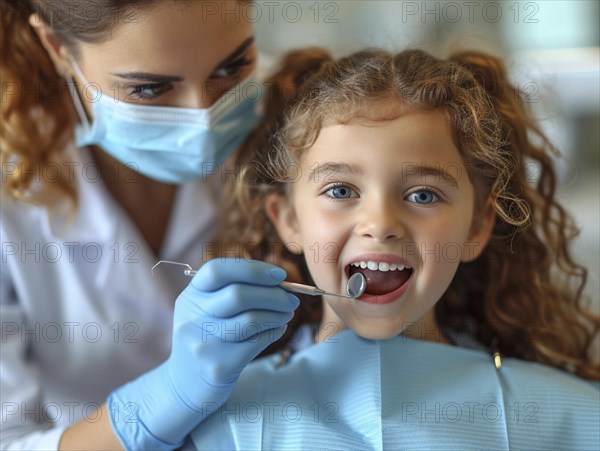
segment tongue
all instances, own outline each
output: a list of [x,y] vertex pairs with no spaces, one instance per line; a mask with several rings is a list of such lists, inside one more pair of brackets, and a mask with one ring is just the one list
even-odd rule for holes
[[361,273],[366,277],[367,285],[365,292],[366,294],[377,295],[381,295],[389,293],[397,289],[407,281],[413,271],[409,269],[405,269],[401,271],[396,270],[384,272],[376,270],[363,269],[352,266],[350,268],[350,276],[357,272]]

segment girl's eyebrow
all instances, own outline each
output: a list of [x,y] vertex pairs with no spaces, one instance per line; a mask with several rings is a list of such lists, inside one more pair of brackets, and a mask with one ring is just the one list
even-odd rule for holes
[[327,162],[316,165],[312,165],[314,166],[309,174],[309,180],[319,181],[322,176],[327,175],[331,176],[338,173],[347,174],[352,174],[359,175],[364,172],[360,166],[343,162]]
[[[446,171],[438,167],[412,163],[402,163],[402,180],[415,177],[420,178],[424,178],[427,176],[431,176],[446,183],[455,188],[458,188],[458,180]],[[309,175],[309,180],[319,181],[323,177],[332,176],[336,174],[346,174],[359,175],[363,174],[363,170],[360,166],[343,162],[326,162],[316,165],[312,165],[312,169]]]
[[440,180],[458,189],[458,180],[446,171],[438,167],[423,165],[425,164],[419,164],[411,163],[403,165],[403,180],[413,177],[423,178],[427,176],[434,176],[436,180]]
[[[180,76],[166,75],[144,72],[134,71],[133,72],[119,73],[111,73],[111,75],[128,80],[134,80],[157,83],[179,82],[184,80],[184,78]],[[243,43],[218,65],[217,68],[222,67],[237,59],[241,55],[254,43],[255,38],[252,36],[244,41]]]

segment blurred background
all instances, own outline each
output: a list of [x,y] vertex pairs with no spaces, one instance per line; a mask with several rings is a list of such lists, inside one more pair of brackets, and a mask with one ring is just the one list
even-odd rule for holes
[[411,47],[419,47],[443,58],[454,48],[474,48],[488,50],[504,58],[514,82],[525,91],[530,105],[546,133],[562,152],[556,163],[560,178],[559,197],[574,217],[581,230],[575,246],[575,257],[589,268],[589,279],[586,291],[596,311],[600,311],[600,57],[599,44],[600,2],[596,0],[485,1],[481,0],[435,1],[374,0],[302,1],[256,0],[252,18],[256,25],[258,47],[267,59],[276,58],[287,50],[314,45],[326,47],[338,57],[366,47],[381,47],[391,51]]

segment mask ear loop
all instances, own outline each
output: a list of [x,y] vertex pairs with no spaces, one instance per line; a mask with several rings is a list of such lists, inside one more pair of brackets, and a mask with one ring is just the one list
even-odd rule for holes
[[[71,97],[77,113],[79,117],[81,123],[87,128],[91,127],[78,92],[76,88],[76,82],[72,75],[69,75],[72,84],[72,88],[68,90]],[[74,59],[71,56],[70,59],[71,63],[74,69],[81,81],[87,84],[88,83],[86,79],[78,65]]]

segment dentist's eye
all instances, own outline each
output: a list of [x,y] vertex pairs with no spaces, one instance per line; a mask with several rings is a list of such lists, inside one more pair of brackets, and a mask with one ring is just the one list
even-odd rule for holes
[[358,197],[358,194],[351,188],[346,185],[337,185],[329,188],[325,193],[328,196],[334,199],[346,199],[351,198]]
[[133,97],[137,99],[146,100],[152,100],[174,88],[171,83],[156,83],[154,84],[147,84],[143,85],[133,86],[129,96]]
[[423,205],[429,205],[440,201],[440,197],[436,193],[431,190],[427,189],[421,189],[408,195],[407,199],[412,202]]
[[213,74],[213,78],[232,78],[240,76],[243,73],[247,66],[252,65],[253,61],[245,57],[243,57],[215,70]]

